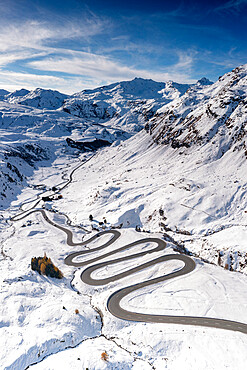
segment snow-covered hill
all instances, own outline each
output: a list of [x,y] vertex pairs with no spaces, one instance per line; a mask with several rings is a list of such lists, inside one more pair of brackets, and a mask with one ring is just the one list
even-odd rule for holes
[[9,92],[8,91],[4,89],[0,89],[0,100],[4,99],[7,94],[8,96]]
[[10,93],[5,96],[5,100],[9,101],[11,103],[16,101],[16,99],[21,98],[26,95],[30,93],[30,91],[26,89],[22,88],[23,89],[15,90],[15,91]]
[[48,90],[37,88],[36,90],[30,91],[23,89],[9,94],[5,97],[7,101],[11,103],[15,103],[41,109],[45,108],[48,109],[57,109],[62,106],[64,102],[68,97],[68,95],[59,92],[54,90]]

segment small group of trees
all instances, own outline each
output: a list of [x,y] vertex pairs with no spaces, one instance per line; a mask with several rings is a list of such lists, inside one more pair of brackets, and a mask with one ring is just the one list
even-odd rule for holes
[[105,351],[101,353],[101,359],[106,362],[108,361],[109,357],[106,351]]
[[55,278],[61,279],[63,276],[62,272],[54,265],[50,258],[47,257],[45,253],[44,257],[33,257],[31,260],[31,269],[38,272],[40,274],[48,276]]
[[55,194],[57,195],[44,196],[43,195],[42,200],[45,202],[49,201],[58,200],[63,198],[62,194]]
[[[98,223],[100,227],[101,226],[108,223],[107,222],[107,221],[105,217],[103,217],[103,222],[99,221]],[[92,214],[90,214],[89,216],[89,220],[91,223],[94,219]]]

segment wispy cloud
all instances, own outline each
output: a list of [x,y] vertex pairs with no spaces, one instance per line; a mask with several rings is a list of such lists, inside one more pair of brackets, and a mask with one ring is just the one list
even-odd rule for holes
[[230,0],[219,6],[214,9],[214,11],[218,12],[221,11],[229,11],[235,13],[239,13],[242,9],[242,7],[247,5],[247,0]]
[[231,47],[230,49],[225,51],[220,54],[219,55],[209,50],[200,51],[200,53],[198,53],[198,59],[199,63],[203,61],[209,64],[217,66],[222,66],[224,70],[227,69],[231,69],[237,66],[238,65],[245,64],[246,62],[246,53],[242,51],[235,47]]
[[85,52],[68,52],[69,55],[61,56],[60,57],[56,56],[35,61],[28,62],[29,66],[38,70],[58,72],[63,73],[68,73],[84,77],[94,76],[94,79],[97,79],[99,83],[108,81],[108,83],[119,80],[130,79],[136,77],[150,78],[163,81],[172,79],[181,82],[191,82],[192,80],[188,74],[188,69],[191,68],[193,61],[193,57],[182,52],[178,52],[178,62],[169,68],[169,72],[163,71],[156,71],[141,69],[129,66],[124,66],[116,61],[104,56]]
[[0,88],[8,89],[11,90],[18,89],[22,88],[33,89],[34,86],[41,86],[45,88],[49,88],[50,85],[61,85],[62,80],[58,78],[53,76],[44,75],[40,75],[28,73],[15,72],[11,71],[0,71]]
[[0,71],[0,89],[5,89],[11,91],[19,89],[24,88],[31,90],[37,87],[41,87],[47,89],[55,89],[65,93],[71,94],[80,91],[84,89],[88,89],[93,88],[97,85],[97,79],[92,79],[80,78],[72,76],[66,77],[66,78],[47,75],[46,74],[42,75],[33,73],[25,73],[9,71]]
[[62,24],[54,25],[52,23],[42,22],[35,20],[31,20],[18,24],[14,24],[7,26],[3,24],[0,28],[0,32],[1,36],[0,41],[0,52],[11,50],[19,50],[25,48],[35,49],[46,48],[52,43],[63,40],[79,39],[77,38],[86,39],[101,33],[106,25],[106,22],[97,18],[87,18],[81,22],[72,21],[68,21]]
[[[12,80],[13,89],[22,86],[30,89],[32,84],[46,88],[53,87],[72,94],[77,89],[90,88],[102,84],[139,77],[150,78],[162,81],[171,79],[181,82],[192,82],[188,72],[193,63],[193,55],[189,52],[185,52],[174,49],[173,53],[177,56],[177,60],[169,69],[169,73],[165,70],[138,68],[129,60],[127,64],[121,63],[118,59],[111,56],[113,50],[132,53],[132,55],[139,55],[139,65],[145,61],[146,54],[156,53],[155,46],[150,44],[135,43],[128,40],[128,36],[115,36],[108,34],[110,42],[103,47],[97,41],[97,37],[105,36],[112,26],[111,22],[105,18],[100,18],[91,14],[81,22],[70,19],[63,22],[50,23],[45,21],[29,20],[22,22],[5,25],[0,25],[0,65],[1,85],[5,82],[6,86],[10,86]],[[25,70],[32,73],[17,73],[11,70],[11,65],[17,63]],[[74,40],[80,40],[81,50],[73,50],[67,45]],[[90,52],[93,42],[89,42],[92,38],[96,38],[95,48],[98,52]]]
[[186,51],[176,50],[176,53],[178,57],[178,61],[172,68],[176,70],[182,69],[184,70],[188,70],[192,67],[194,60],[195,55],[197,54],[195,50],[190,50]]
[[117,63],[103,56],[90,53],[82,52],[68,52],[68,56],[56,56],[40,60],[34,61],[28,63],[29,66],[38,70],[58,72],[67,73],[74,75],[87,76],[93,76],[97,78],[113,79],[117,77],[121,76],[121,78],[129,78],[131,73],[129,67],[121,66]]
[[[63,53],[70,56],[73,50],[63,49],[62,44],[67,41],[80,40],[84,40],[85,44],[89,43],[90,38],[98,35],[105,31],[108,21],[91,15],[81,22],[69,20],[62,24],[55,24],[33,20],[26,21],[7,25],[2,23],[0,26],[0,66],[1,86],[6,85],[6,88],[10,88],[12,80],[12,89],[19,88],[20,84],[28,88],[36,86],[49,87],[56,85],[63,89],[69,90],[69,86],[64,78],[59,78],[55,76],[44,76],[43,73],[17,73],[11,70],[12,63],[18,63],[20,70],[20,66],[25,69],[28,61],[40,60],[40,58],[47,58],[51,55]],[[61,68],[57,68],[58,73]]]

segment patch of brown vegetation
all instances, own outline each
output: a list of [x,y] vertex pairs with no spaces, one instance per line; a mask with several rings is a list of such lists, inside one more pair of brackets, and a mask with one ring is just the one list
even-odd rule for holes
[[45,253],[44,257],[33,257],[31,260],[31,269],[38,272],[40,274],[56,278],[61,279],[63,276],[62,272],[54,265],[50,258],[47,257]]

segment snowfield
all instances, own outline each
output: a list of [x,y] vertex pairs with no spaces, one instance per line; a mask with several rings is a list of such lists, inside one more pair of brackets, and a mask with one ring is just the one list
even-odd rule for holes
[[[225,319],[247,324],[247,204],[246,118],[247,66],[243,66],[222,77],[214,85],[204,78],[192,86],[138,79],[79,93],[69,97],[59,93],[37,89],[32,92],[21,90],[15,93],[1,92],[0,111],[0,160],[1,211],[0,220],[0,283],[0,369],[94,369],[219,370],[228,369],[245,370],[247,361],[247,335],[237,331],[178,324],[148,323],[120,320],[107,310],[107,301],[111,294],[122,288],[177,271],[183,267],[183,263],[175,260],[157,264],[103,286],[94,286],[83,283],[80,277],[85,267],[66,266],[64,259],[73,252],[84,250],[92,251],[89,255],[77,257],[75,261],[86,261],[144,238],[161,238],[168,244],[164,250],[123,262],[104,266],[93,273],[92,278],[99,279],[113,276],[164,255],[182,253],[190,255],[196,263],[195,270],[186,275],[140,289],[126,296],[120,305],[127,310],[139,313]],[[84,246],[68,246],[64,232],[45,220],[39,212],[29,212],[36,209],[44,209],[49,219],[73,232],[73,240],[78,243],[87,240],[100,231],[115,227],[122,235],[102,251],[96,249],[109,240],[107,234]],[[44,252],[65,275],[59,280],[41,275],[31,270],[31,257],[44,256]],[[102,262],[152,249],[155,243],[147,242],[103,258]],[[93,151],[80,150],[81,143],[92,143],[94,139],[107,140],[110,146]]]
[[[199,364],[204,369],[225,369],[230,364],[237,364],[238,369],[245,369],[247,336],[241,333],[218,329],[167,324],[150,324],[131,322],[116,319],[107,311],[106,302],[111,293],[122,287],[177,270],[181,265],[176,262],[158,265],[103,287],[87,286],[80,281],[80,270],[64,265],[63,258],[71,252],[71,247],[66,246],[64,233],[46,223],[40,215],[32,214],[26,219],[14,223],[15,233],[4,242],[5,259],[1,261],[2,299],[1,348],[8,347],[8,351],[2,351],[1,367],[8,369],[21,369],[38,362],[34,367],[45,369],[72,368],[84,368],[99,369],[103,368],[122,369],[162,368],[177,369],[184,363],[186,369],[198,368]],[[127,309],[144,313],[188,315],[223,318],[246,323],[246,294],[247,276],[223,270],[219,267],[204,263],[197,259],[197,266],[194,272],[185,277],[172,280],[165,284],[158,284],[141,290],[134,296],[128,295],[122,303]],[[36,250],[34,255],[42,255],[45,251],[66,276],[62,281],[41,276],[30,270],[30,260]],[[122,271],[159,256],[162,252],[151,256],[147,255],[140,260],[134,260],[125,265],[106,267],[96,274],[101,277],[111,276]],[[117,248],[140,238],[140,234],[130,228],[121,230],[121,237],[111,248]],[[84,231],[73,228],[76,241],[87,238]],[[49,216],[62,225],[65,224],[65,217],[49,212]],[[87,247],[94,249],[107,239],[103,239]],[[168,244],[165,254],[173,253],[172,244]],[[100,357],[104,351],[109,356],[107,363]],[[137,252],[138,248],[133,251],[127,251],[121,254]],[[144,233],[141,237],[148,237],[149,233]],[[82,249],[74,246],[73,250]],[[75,309],[80,310],[77,315]]]
[[[194,156],[194,152],[189,152],[184,156],[172,148],[156,146],[145,132],[141,132],[127,141],[122,142],[119,146],[103,149],[83,167],[83,172],[75,173],[74,181],[69,188],[64,190],[62,200],[54,205],[55,209],[65,212],[76,223],[88,224],[88,215],[96,213],[98,221],[104,218],[112,224],[121,224],[125,227],[138,227],[147,231],[165,232],[167,240],[175,239],[179,245],[213,263],[239,271],[246,272],[246,253],[247,211],[246,184],[247,162],[241,153],[229,152],[213,163],[209,162],[204,148]],[[72,194],[78,194],[73,201]]]

